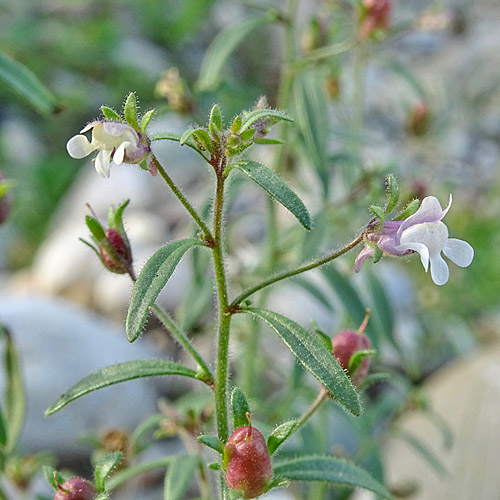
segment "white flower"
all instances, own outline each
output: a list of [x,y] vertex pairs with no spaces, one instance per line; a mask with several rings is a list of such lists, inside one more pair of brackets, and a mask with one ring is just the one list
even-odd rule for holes
[[[68,152],[71,157],[79,159],[87,156],[94,151],[98,151],[95,161],[95,167],[97,172],[104,177],[109,177],[110,173],[110,161],[117,165],[124,163],[139,163],[146,158],[150,151],[149,146],[141,141],[140,135],[129,125],[123,123],[110,121],[108,122],[96,121],[89,124],[81,130],[80,134],[73,137],[67,142],[66,147]],[[90,142],[84,134],[92,129],[92,141]]]
[[448,237],[448,227],[441,221],[449,210],[452,202],[451,194],[448,206],[443,210],[437,198],[430,196],[425,198],[417,212],[403,221],[389,221],[378,231],[367,235],[367,239],[372,246],[366,246],[357,257],[355,264],[355,272],[359,271],[365,259],[374,255],[375,251],[373,245],[379,246],[387,255],[401,256],[414,252],[419,253],[422,264],[426,272],[430,268],[432,280],[438,285],[443,285],[448,281],[449,275],[448,265],[440,254],[442,253],[458,266],[465,267],[470,265],[474,256],[474,249],[465,241]]

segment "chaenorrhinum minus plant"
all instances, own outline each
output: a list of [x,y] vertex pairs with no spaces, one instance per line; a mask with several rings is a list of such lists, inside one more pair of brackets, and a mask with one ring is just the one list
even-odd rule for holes
[[[368,321],[368,312],[358,331],[344,330],[332,339],[320,332],[316,335],[288,317],[265,308],[265,303],[251,304],[252,296],[277,283],[330,263],[363,243],[365,247],[356,259],[355,270],[359,271],[364,260],[370,256],[377,260],[384,255],[401,256],[418,252],[425,267],[430,263],[433,280],[442,285],[448,277],[443,269],[441,251],[460,265],[470,265],[472,248],[466,243],[448,238],[447,228],[441,221],[448,209],[442,210],[436,198],[426,197],[419,206],[412,202],[396,219],[386,220],[398,205],[399,188],[394,175],[387,178],[388,197],[385,208],[373,204],[370,208],[374,217],[362,232],[345,245],[315,259],[275,273],[257,281],[235,294],[228,284],[224,207],[227,199],[227,182],[230,177],[240,175],[262,188],[272,199],[285,207],[306,232],[313,226],[309,212],[299,196],[270,168],[249,158],[245,152],[256,144],[275,144],[271,141],[259,142],[278,121],[293,121],[288,114],[267,107],[263,98],[254,109],[238,114],[229,124],[225,125],[219,105],[212,106],[207,126],[191,126],[181,134],[159,133],[149,137],[146,127],[140,130],[146,144],[156,140],[170,140],[193,149],[202,157],[212,173],[214,191],[212,213],[199,213],[168,174],[167,170],[151,150],[147,151],[148,170],[158,172],[199,229],[195,237],[169,242],[152,255],[137,276],[134,271],[130,243],[124,229],[123,215],[128,201],[109,211],[107,229],[94,216],[85,218],[96,246],[90,245],[108,270],[129,276],[134,284],[126,321],[126,338],[133,343],[140,336],[150,313],[154,313],[172,336],[191,356],[196,365],[195,369],[167,360],[143,360],[121,363],[98,370],[74,385],[46,411],[50,415],[81,396],[97,389],[136,378],[169,375],[183,376],[200,382],[211,394],[215,418],[212,434],[201,434],[196,441],[192,431],[204,429],[210,422],[192,414],[188,419],[172,418],[167,426],[155,418],[151,425],[163,425],[163,432],[181,434],[190,454],[177,456],[143,466],[140,470],[167,466],[166,498],[181,498],[197,470],[200,494],[207,498],[254,498],[273,488],[294,480],[312,481],[325,480],[335,484],[347,484],[367,488],[383,498],[392,498],[388,490],[354,462],[342,461],[328,454],[318,455],[302,454],[292,460],[282,460],[274,452],[304,426],[326,400],[332,400],[353,416],[359,416],[363,409],[360,387],[366,382],[371,357],[375,354],[370,340],[364,331]],[[250,424],[248,401],[242,389],[230,386],[229,347],[234,316],[247,316],[261,321],[274,332],[300,364],[318,380],[319,394],[307,410],[277,424],[267,437]],[[211,256],[217,297],[217,355],[214,361],[206,359],[176,320],[155,302],[184,255],[194,247]],[[120,138],[105,144],[104,160],[119,156],[117,166],[128,158],[125,152],[130,141]],[[210,493],[209,471],[204,464],[202,456],[207,448],[219,454],[219,461],[209,467],[219,474],[218,489]],[[127,127],[135,128],[137,112],[131,111],[130,95],[124,111]],[[128,477],[127,469],[118,471],[109,483],[114,487]],[[104,481],[96,481],[97,491],[104,496],[108,494]],[[232,426],[229,417],[229,407],[233,414]],[[112,115],[116,123],[122,118]]]

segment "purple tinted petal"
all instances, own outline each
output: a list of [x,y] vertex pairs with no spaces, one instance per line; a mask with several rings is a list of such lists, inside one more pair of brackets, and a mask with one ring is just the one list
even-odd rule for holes
[[97,125],[103,123],[100,121],[95,121],[88,123],[80,132],[80,133],[84,133],[88,131]]
[[127,132],[131,133],[133,138],[136,143],[139,141],[136,131],[132,127],[127,124],[122,123],[118,122],[102,122],[103,128],[106,133],[112,136],[119,136]]
[[369,257],[373,257],[374,253],[374,249],[371,248],[367,246],[365,246],[358,255],[355,261],[354,268],[354,269],[356,273],[360,271],[363,264],[365,260]]
[[452,197],[450,193],[450,200],[448,206],[443,210],[438,199],[432,196],[425,197],[420,207],[415,214],[409,217],[403,222],[398,231],[399,236],[407,228],[414,225],[427,222],[439,222],[447,214],[452,202]]

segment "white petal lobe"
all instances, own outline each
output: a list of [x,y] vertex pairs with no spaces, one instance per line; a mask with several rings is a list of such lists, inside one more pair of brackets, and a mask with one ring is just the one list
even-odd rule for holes
[[109,178],[110,174],[110,163],[111,151],[107,150],[101,150],[98,154],[95,160],[95,167],[98,174],[105,178]]
[[121,165],[123,162],[125,154],[125,149],[131,144],[128,142],[122,142],[116,150],[113,156],[113,162],[117,165]]
[[79,159],[83,158],[89,155],[95,149],[84,135],[77,135],[68,140],[66,148],[70,156],[74,158]]
[[448,281],[449,277],[449,271],[448,266],[440,254],[435,255],[431,255],[430,260],[430,265],[431,275],[432,279],[436,285],[444,285]]
[[404,252],[410,250],[417,252],[420,256],[421,262],[426,272],[428,271],[429,261],[429,250],[424,244],[416,242],[410,242],[398,246],[396,249],[399,251]]
[[442,252],[453,262],[457,265],[461,267],[468,267],[471,263],[473,259],[474,255],[474,250],[470,244],[462,240],[452,238],[448,239],[447,243]]

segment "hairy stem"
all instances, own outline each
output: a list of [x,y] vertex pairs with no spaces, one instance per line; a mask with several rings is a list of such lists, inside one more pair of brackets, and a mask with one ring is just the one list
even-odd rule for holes
[[160,163],[155,156],[152,156],[152,161],[155,166],[160,174],[172,191],[189,213],[195,221],[203,233],[205,239],[209,245],[214,243],[214,238],[212,234],[207,226],[191,204],[177,187],[171,178]]
[[[224,181],[224,159],[218,163],[216,170],[217,180],[216,192],[214,204],[214,226],[213,231],[215,244],[212,248],[216,282],[218,299],[219,316],[217,366],[215,385],[214,391],[215,395],[216,416],[218,436],[222,442],[226,442],[229,434],[227,399],[228,357],[229,340],[231,316],[228,312],[228,300],[227,283],[224,266],[222,225],[223,211]],[[225,482],[223,470],[221,468],[220,481],[223,500],[228,499],[228,489]]]
[[322,404],[325,399],[326,399],[328,395],[328,391],[323,387],[322,387],[318,395],[307,411],[300,417],[294,430],[294,432],[298,430],[316,411]]
[[205,382],[209,385],[213,384],[213,376],[208,366],[202,357],[191,343],[184,331],[180,328],[166,311],[156,304],[151,306],[151,310],[157,317],[165,327],[171,333],[172,337],[180,343],[188,353],[192,356],[206,376]]
[[359,236],[345,246],[329,255],[314,260],[308,264],[292,270],[279,273],[263,281],[243,292],[233,300],[229,307],[230,310],[236,307],[244,300],[255,293],[275,283],[313,269],[332,261],[346,253],[358,245],[363,239],[364,234],[362,232]]

